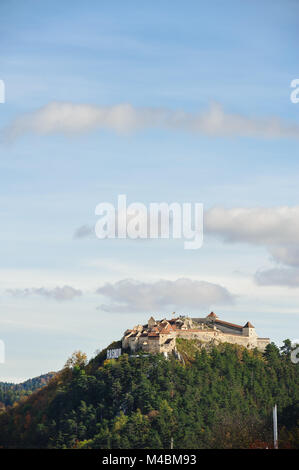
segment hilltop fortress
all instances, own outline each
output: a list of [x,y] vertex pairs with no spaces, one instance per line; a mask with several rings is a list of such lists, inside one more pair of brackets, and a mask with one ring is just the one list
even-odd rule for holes
[[150,353],[163,353],[167,354],[176,351],[176,338],[196,339],[203,343],[208,343],[217,344],[226,342],[241,345],[247,348],[252,349],[256,348],[262,352],[270,342],[270,338],[259,338],[253,326],[249,321],[243,326],[227,322],[219,319],[215,313],[211,312],[206,318],[192,318],[181,316],[168,320],[164,319],[159,321],[151,317],[146,325],[137,325],[132,329],[126,330],[122,339],[122,349],[128,349],[134,353],[140,350]]

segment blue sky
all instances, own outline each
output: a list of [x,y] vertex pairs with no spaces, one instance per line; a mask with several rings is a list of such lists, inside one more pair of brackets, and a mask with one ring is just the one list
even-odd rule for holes
[[[213,308],[222,318],[239,323],[252,322],[261,336],[270,336],[275,342],[299,336],[299,294],[297,244],[299,106],[290,101],[290,81],[299,76],[297,59],[299,4],[295,1],[215,1],[103,2],[87,1],[3,1],[0,7],[0,77],[6,85],[6,102],[0,105],[0,214],[1,218],[0,247],[0,337],[6,343],[6,364],[0,364],[0,379],[18,380],[60,368],[74,349],[84,350],[90,355],[121,335],[126,328],[146,321],[151,313],[163,317],[171,313],[172,304],[156,303],[157,311],[151,312],[151,304],[127,303],[128,311],[103,311],[101,305],[115,305],[116,298],[99,295],[96,290],[109,281],[117,290],[119,280],[130,279],[145,283],[154,297],[153,284],[165,279],[174,282],[181,277],[225,288],[232,298],[231,303],[212,300],[205,305],[200,297],[178,308],[178,313],[206,314]],[[96,221],[94,211],[97,204],[104,201],[116,203],[118,194],[126,194],[129,202],[203,202],[207,213],[203,247],[195,252],[183,251],[181,241],[98,240],[91,237],[76,239],[73,234],[83,225],[93,226]],[[63,126],[82,116],[82,105],[90,105],[94,111],[126,103],[142,120],[144,111],[159,115],[161,108],[171,116],[179,110],[189,118],[201,114],[208,120],[210,106],[218,102],[230,130],[214,128],[209,132],[186,129],[185,124],[174,128],[167,122],[133,127],[129,132],[117,131],[113,125],[81,127],[67,134]],[[49,116],[49,104],[59,103],[53,129],[42,132],[35,123],[41,119],[40,108]],[[68,114],[62,128],[55,124],[62,103],[77,105],[74,115]],[[81,293],[70,299],[56,300],[55,289],[67,285]],[[225,223],[208,211],[216,207],[225,208]],[[240,224],[234,225],[234,207],[242,211]],[[271,118],[280,121],[269,138],[268,129],[273,127]],[[259,208],[253,215],[245,210]],[[263,283],[256,275],[263,271]],[[13,128],[14,138],[6,139]]]

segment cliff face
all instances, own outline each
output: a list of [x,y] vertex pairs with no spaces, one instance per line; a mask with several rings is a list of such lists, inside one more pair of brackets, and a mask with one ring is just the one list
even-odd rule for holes
[[176,350],[176,338],[196,339],[204,343],[211,343],[218,344],[226,342],[243,346],[250,349],[258,348],[262,352],[270,342],[269,338],[258,338],[255,329],[249,321],[243,326],[220,320],[212,311],[206,318],[199,318],[179,317],[168,320],[164,319],[158,322],[152,316],[146,325],[137,325],[132,329],[125,332],[122,341],[122,347],[133,352],[140,350],[150,353],[161,353],[168,354]]

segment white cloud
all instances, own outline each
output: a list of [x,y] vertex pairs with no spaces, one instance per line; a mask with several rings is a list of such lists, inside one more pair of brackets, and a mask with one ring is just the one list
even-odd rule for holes
[[299,269],[293,268],[274,268],[268,270],[258,271],[255,275],[255,280],[258,285],[267,286],[283,286],[291,288],[299,288]]
[[221,236],[226,242],[242,242],[266,246],[290,244],[297,244],[299,240],[299,206],[291,207],[285,207],[267,208],[236,208],[228,209],[217,207],[205,212],[204,227],[205,232],[212,234]]
[[[292,268],[299,268],[299,206],[290,207],[283,206],[268,208],[263,207],[247,208],[241,207],[228,209],[221,207],[216,207],[206,211],[204,217],[204,236],[215,236],[227,243],[244,243],[263,247],[270,253],[273,262]],[[289,287],[297,287],[299,270],[289,269],[279,266],[272,269],[257,272],[254,277],[256,284],[260,286],[279,285]],[[121,281],[125,284],[111,285],[105,285],[103,292],[120,293],[124,287],[129,287],[128,281]],[[125,300],[125,305],[115,304],[115,299],[111,306],[103,306],[104,309],[124,309],[129,311],[133,304]],[[156,285],[155,290],[152,285],[150,291],[153,296],[161,295]],[[141,293],[144,285],[147,293],[148,284],[140,284],[136,287]],[[89,232],[88,227],[80,227],[83,236]],[[156,306],[155,302],[149,303],[149,310],[153,310]],[[136,308],[140,310],[142,306],[135,298]],[[162,303],[157,301],[157,308]]]
[[[215,207],[204,212],[204,236],[211,235],[222,239],[228,243],[245,243],[265,247],[276,262],[291,266],[299,266],[299,206],[290,207],[286,206],[267,208],[263,207],[247,208],[240,207],[227,209],[222,207]],[[83,225],[76,230],[74,237],[78,239],[92,236],[94,232],[93,226]]]
[[[299,206],[290,207],[287,206],[268,208],[259,207],[253,208],[243,208],[241,207],[228,209],[221,207],[216,207],[204,212],[204,233],[221,237],[225,242],[232,243],[240,242],[269,247],[273,256],[278,259],[291,261],[291,259],[299,260]],[[88,237],[94,233],[94,227],[87,225],[82,225],[75,231],[74,238],[81,238]],[[116,212],[116,231],[117,229],[117,210]],[[145,221],[148,227],[151,221]],[[160,224],[157,231],[161,232]],[[130,221],[130,215],[126,218]],[[172,223],[172,216],[169,221]]]
[[15,297],[26,297],[32,295],[37,295],[59,301],[71,300],[76,297],[82,295],[82,291],[67,285],[62,286],[64,287],[56,287],[51,289],[47,289],[43,287],[39,288],[12,289],[7,289],[8,293]]
[[299,269],[294,269],[299,266],[299,206],[293,207],[259,208],[240,208],[226,209],[217,207],[206,212],[204,227],[205,232],[213,235],[220,236],[225,242],[232,243],[246,243],[265,247],[277,263],[287,266],[292,268],[276,267],[268,270],[258,271],[254,277],[256,283],[261,286],[276,286],[299,287]]
[[76,104],[68,102],[52,102],[35,111],[23,115],[14,120],[6,131],[7,136],[12,139],[29,132],[43,135],[55,133],[76,134],[98,129],[109,129],[119,133],[125,133],[150,128],[160,128],[184,131],[212,136],[237,136],[272,139],[277,138],[299,138],[299,124],[290,124],[276,117],[261,118],[249,117],[238,114],[225,113],[220,104],[215,103],[211,105],[209,109],[195,113],[164,108],[140,107],[135,107],[130,104],[120,104],[112,106],[101,106],[82,104]]
[[109,299],[110,303],[101,305],[99,309],[109,312],[149,312],[158,313],[162,311],[162,315],[173,309],[183,309],[186,314],[186,309],[206,309],[216,305],[224,305],[233,303],[233,297],[226,288],[214,283],[181,278],[174,281],[168,280],[161,280],[154,282],[141,282],[130,279],[126,279],[113,283],[108,283],[97,289],[97,293]]
[[285,207],[267,208],[238,208],[226,209],[219,207],[213,208],[205,213],[204,228],[204,233],[215,235],[222,238],[225,242],[232,243],[245,243],[263,246],[267,248],[274,260],[280,263],[292,266],[299,266],[299,206],[291,207]]
[[292,245],[278,246],[274,246],[269,248],[269,250],[275,260],[283,264],[289,265],[290,266],[299,267],[299,236],[298,239],[297,245],[293,244]]

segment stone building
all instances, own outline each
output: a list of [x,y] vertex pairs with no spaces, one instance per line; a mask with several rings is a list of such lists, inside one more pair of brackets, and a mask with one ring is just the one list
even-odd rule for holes
[[213,311],[207,317],[201,318],[192,318],[181,316],[167,320],[155,320],[152,316],[146,325],[137,325],[132,329],[126,330],[122,339],[122,349],[128,349],[132,352],[136,352],[140,350],[151,353],[169,353],[176,350],[176,338],[196,339],[204,343],[212,343],[217,344],[226,342],[241,345],[247,348],[252,349],[256,348],[261,351],[264,351],[265,347],[270,342],[269,338],[259,338],[253,325],[249,321],[243,326],[221,320],[217,316]]

